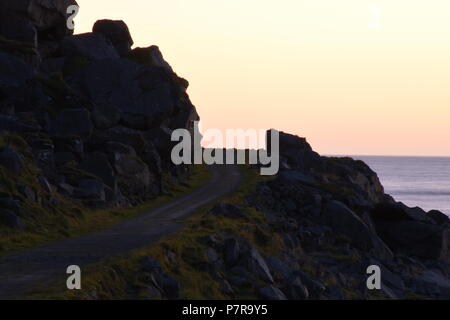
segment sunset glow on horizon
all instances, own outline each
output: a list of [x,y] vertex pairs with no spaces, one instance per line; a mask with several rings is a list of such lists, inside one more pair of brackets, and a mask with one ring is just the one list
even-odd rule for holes
[[159,46],[165,58],[179,75],[191,82],[188,92],[202,119],[202,127],[222,129],[235,128],[276,129],[306,137],[315,150],[323,154],[368,155],[450,155],[450,2],[446,0],[339,0],[172,0],[160,1],[138,0],[76,0],[81,8],[75,20],[77,33],[90,32],[95,21],[101,19],[125,20],[137,47]]

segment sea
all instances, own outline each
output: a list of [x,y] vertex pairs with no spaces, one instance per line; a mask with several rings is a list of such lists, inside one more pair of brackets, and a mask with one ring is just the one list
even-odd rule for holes
[[368,164],[378,175],[385,189],[385,192],[391,195],[398,201],[400,201],[411,207],[417,206],[427,211],[434,209],[438,210],[450,216],[450,157],[433,157],[379,156],[351,156],[352,158],[361,160]]

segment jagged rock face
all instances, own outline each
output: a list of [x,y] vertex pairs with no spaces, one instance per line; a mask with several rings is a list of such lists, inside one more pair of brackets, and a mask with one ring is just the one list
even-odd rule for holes
[[323,210],[324,221],[335,230],[347,236],[351,239],[355,246],[365,250],[370,250],[374,248],[376,244],[374,239],[378,237],[373,234],[365,222],[346,206],[342,203],[338,201],[330,201],[325,206]]
[[[321,159],[320,155],[316,153],[305,139],[297,136],[282,132],[279,132],[279,136],[280,160],[285,168],[298,170],[306,172],[310,172],[315,169],[319,169],[321,166]],[[270,137],[270,130],[267,134],[269,149],[271,144]]]
[[450,264],[450,229],[425,223],[409,221],[401,221],[393,222],[379,221],[377,224],[377,229],[380,235],[393,250],[397,252],[426,259],[440,260]]
[[123,21],[119,20],[116,21],[112,20],[99,20],[94,24],[92,32],[101,34],[111,42],[116,49],[119,54],[123,55],[129,52],[134,42],[133,41],[127,26]]
[[[419,208],[410,208],[402,203],[396,203],[392,197],[384,194],[384,190],[376,174],[363,161],[356,161],[350,158],[330,158],[318,156],[304,139],[283,133],[280,137],[280,150],[281,170],[275,179],[259,184],[255,193],[248,197],[249,203],[257,209],[265,213],[269,222],[280,227],[287,247],[294,251],[297,246],[295,239],[299,239],[302,249],[313,256],[318,255],[316,264],[333,273],[341,272],[342,284],[348,284],[348,279],[365,273],[367,266],[375,264],[383,268],[383,295],[393,299],[404,298],[407,291],[434,297],[448,297],[449,287],[446,283],[449,277],[450,247],[450,219],[438,211],[426,212]],[[348,257],[352,255],[364,258],[353,258],[352,267],[336,260],[333,256],[337,252]],[[326,292],[310,283],[307,287],[310,297],[320,297]],[[292,287],[284,286],[281,291],[290,298],[300,297]],[[326,294],[338,299],[343,299],[342,292],[327,287]],[[334,253],[329,257],[321,257],[329,248],[333,248]],[[348,243],[347,247],[341,247],[341,239]],[[439,284],[429,278],[441,280]],[[435,275],[433,268],[440,269]],[[431,276],[424,276],[431,272]],[[277,275],[285,273],[281,271]]]
[[180,95],[179,88],[171,81],[170,77],[163,69],[155,67],[146,67],[122,58],[120,59],[105,59],[92,64],[88,66],[71,79],[71,83],[76,90],[90,99],[97,103],[105,103],[117,106],[123,114],[127,126],[138,129],[149,129],[158,126],[165,119],[169,118],[175,113],[180,110]]
[[[145,48],[136,48],[129,52],[127,56],[132,60],[141,64],[151,67],[160,67],[166,69],[169,73],[173,73],[173,71],[169,64],[163,58],[162,54],[157,46],[152,46]],[[185,88],[187,88],[188,84],[183,82]]]
[[67,29],[67,20],[69,16],[67,13],[67,8],[72,5],[77,5],[76,0],[3,0],[0,4],[0,48],[8,48],[8,51],[13,51],[31,64],[36,67],[40,64],[41,59],[53,54],[57,51],[60,45],[59,41],[65,36],[73,33],[73,30]]
[[16,134],[25,139],[31,148],[36,163],[50,184],[57,187],[52,189],[87,205],[108,205],[138,203],[161,193],[162,177],[164,172],[180,177],[183,170],[174,167],[170,159],[171,142],[170,135],[174,128],[190,128],[190,122],[199,118],[186,92],[189,83],[175,74],[156,46],[131,51],[133,40],[124,21],[101,20],[96,23],[92,33],[73,35],[66,25],[67,7],[77,3],[72,0],[4,0],[0,4],[0,130]]
[[16,174],[20,174],[21,170],[22,170],[23,164],[21,159],[19,155],[13,150],[7,147],[3,147],[5,148],[0,149],[0,165],[4,167],[12,172]]
[[371,212],[375,225],[377,231],[380,236],[395,252],[412,255],[425,259],[434,259],[450,263],[450,230],[448,227],[449,218],[438,212],[432,212],[429,214],[419,208],[410,208],[401,203],[387,204],[376,205]]
[[60,39],[65,35],[74,33],[73,31],[68,29],[66,24],[68,15],[66,12],[67,8],[72,5],[77,5],[76,0],[3,0],[0,6],[3,11],[8,11],[13,15],[23,17],[32,24],[37,29],[40,40],[56,40]]
[[64,38],[62,44],[62,48],[61,48],[63,56],[68,57],[75,57],[80,56],[95,60],[106,59],[111,59],[118,58],[119,56],[115,49],[109,41],[103,35],[95,33],[86,33],[82,34],[76,35]]
[[116,171],[119,177],[119,183],[124,187],[122,188],[125,196],[138,199],[141,197],[146,198],[151,197],[158,194],[159,188],[156,178],[149,169],[146,163],[136,157],[131,155],[117,154],[115,158],[114,165]]
[[0,52],[0,87],[7,88],[18,87],[24,84],[28,80],[32,78],[33,74],[33,68],[29,65],[25,63],[20,59],[10,54]]
[[93,128],[89,111],[85,109],[67,109],[62,111],[56,119],[52,122],[50,131],[53,135],[60,136],[80,136],[85,140],[89,139],[89,138],[92,133]]
[[37,47],[37,32],[36,28],[31,21],[17,15],[13,15],[10,11],[2,7],[4,5],[0,3],[0,35],[7,39],[15,40],[32,44],[35,47]]
[[93,122],[96,128],[101,129],[108,129],[117,125],[118,125],[122,117],[122,113],[118,108],[113,105],[103,104],[97,104],[91,114]]
[[[385,199],[384,189],[379,180],[377,174],[373,171],[362,161],[356,161],[350,158],[332,158],[322,157],[314,151],[306,139],[293,135],[281,132],[279,141],[280,151],[280,160],[281,170],[279,176],[280,180],[295,182],[294,180],[299,184],[326,188],[337,193],[341,193],[346,202],[362,206],[370,206],[371,204],[383,202]],[[270,139],[268,139],[268,145],[270,148]],[[266,137],[270,138],[269,131]]]
[[8,116],[0,115],[0,128],[5,131],[10,132],[35,132],[39,130],[38,128],[30,126],[11,116]]
[[364,162],[347,158],[328,158],[324,163],[326,173],[331,176],[334,175],[338,177],[347,183],[357,186],[365,195],[370,201],[376,203],[383,202],[385,198],[384,189],[380,182],[376,173],[367,166]]
[[12,228],[19,229],[20,229],[24,228],[25,224],[23,223],[22,219],[12,212],[8,210],[2,209],[0,209],[0,223],[1,223]]

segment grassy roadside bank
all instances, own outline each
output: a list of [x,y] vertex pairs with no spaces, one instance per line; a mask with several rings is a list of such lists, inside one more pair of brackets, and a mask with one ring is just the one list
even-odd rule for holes
[[[221,292],[219,283],[213,279],[208,272],[199,267],[206,258],[205,253],[206,246],[200,239],[212,234],[227,233],[245,238],[252,242],[265,254],[276,254],[282,244],[282,239],[276,237],[272,238],[262,230],[258,228],[258,223],[265,219],[264,215],[247,205],[246,197],[263,178],[256,171],[242,166],[241,171],[243,175],[242,184],[236,191],[198,210],[191,216],[183,220],[183,227],[179,232],[166,236],[145,248],[133,251],[123,256],[113,257],[107,260],[83,268],[82,279],[82,290],[72,291],[66,290],[65,279],[58,279],[51,283],[34,288],[34,293],[27,298],[36,299],[148,299],[148,288],[146,284],[147,280],[141,271],[141,262],[143,257],[149,256],[160,261],[164,272],[177,279],[181,286],[180,298],[201,299],[213,297],[219,297],[226,298]],[[241,207],[246,216],[245,221],[208,214],[209,210],[218,202],[232,203]],[[134,293],[130,298],[130,288]]]
[[47,243],[68,238],[75,237],[105,229],[121,221],[125,220],[169,202],[189,193],[203,186],[210,178],[211,174],[209,170],[206,166],[193,166],[187,178],[185,184],[169,184],[165,193],[149,201],[138,206],[126,208],[90,209],[83,207],[72,202],[66,204],[66,208],[63,206],[51,207],[43,213],[41,207],[32,207],[28,208],[31,212],[35,212],[36,218],[28,222],[28,226],[26,230],[21,231],[5,228],[0,228],[0,255],[8,254],[35,247]]

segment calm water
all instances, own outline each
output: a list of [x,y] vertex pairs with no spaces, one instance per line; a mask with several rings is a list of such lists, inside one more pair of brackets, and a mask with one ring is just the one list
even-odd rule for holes
[[378,175],[382,183],[385,188],[385,192],[391,195],[398,201],[403,202],[409,206],[418,206],[426,210],[436,209],[445,213],[450,216],[450,157],[396,157],[374,156],[352,156],[353,158],[362,160],[368,164]]

